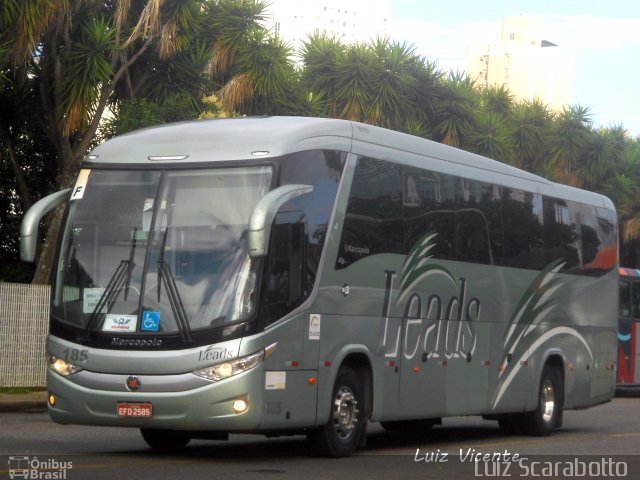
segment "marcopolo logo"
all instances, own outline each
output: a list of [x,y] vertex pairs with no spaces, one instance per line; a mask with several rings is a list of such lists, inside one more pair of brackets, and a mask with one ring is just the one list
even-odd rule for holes
[[110,345],[114,347],[139,347],[143,348],[148,347],[158,347],[162,346],[163,342],[161,339],[128,339],[117,337],[112,337]]
[[10,456],[8,460],[9,468],[9,478],[14,479],[55,480],[67,478],[67,471],[73,468],[72,461],[61,461],[51,458],[43,460],[37,457],[19,456]]

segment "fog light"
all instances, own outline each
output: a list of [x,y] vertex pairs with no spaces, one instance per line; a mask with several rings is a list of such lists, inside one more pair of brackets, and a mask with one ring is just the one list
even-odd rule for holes
[[248,408],[249,406],[247,401],[243,399],[238,399],[234,401],[232,409],[237,413],[241,413],[245,412]]
[[56,397],[52,394],[50,394],[48,400],[50,406],[53,407],[55,406],[56,401]]

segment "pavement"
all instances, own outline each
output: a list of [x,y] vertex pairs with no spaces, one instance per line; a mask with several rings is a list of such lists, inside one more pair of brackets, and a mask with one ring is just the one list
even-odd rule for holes
[[0,412],[18,412],[41,411],[46,409],[47,393],[46,391],[33,391],[33,392],[17,394],[0,393]]
[[[33,391],[28,393],[14,394],[0,393],[0,413],[5,412],[21,412],[42,411],[47,409],[47,391],[42,390],[40,391]],[[640,397],[640,387],[628,388],[616,389],[616,397]]]

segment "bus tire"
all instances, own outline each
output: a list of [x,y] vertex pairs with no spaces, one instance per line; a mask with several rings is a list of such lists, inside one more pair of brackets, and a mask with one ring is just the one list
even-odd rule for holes
[[524,424],[524,432],[529,435],[540,436],[548,436],[556,427],[561,418],[561,413],[563,401],[563,385],[561,373],[558,368],[554,368],[551,364],[546,364],[543,369],[540,381],[538,393],[538,404],[536,410],[525,413]]
[[351,455],[356,449],[360,443],[362,436],[366,431],[364,387],[362,382],[352,368],[347,366],[341,366],[338,372],[333,389],[331,405],[331,412],[329,420],[326,424],[312,431],[308,435],[309,439],[317,454],[324,456],[337,457],[343,457]]
[[184,448],[189,442],[191,438],[189,436],[186,432],[170,430],[142,428],[140,430],[143,438],[148,445],[155,449],[167,451],[170,450],[178,450]]

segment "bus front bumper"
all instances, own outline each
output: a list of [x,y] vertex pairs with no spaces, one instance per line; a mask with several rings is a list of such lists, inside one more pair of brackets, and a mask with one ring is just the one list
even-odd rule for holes
[[[145,377],[141,376],[142,388],[138,391],[111,391],[88,388],[73,382],[69,379],[49,370],[47,372],[47,382],[49,394],[48,410],[52,419],[57,423],[70,424],[187,430],[229,431],[255,431],[260,427],[263,379],[263,369],[259,366],[248,371],[221,381],[185,391],[159,392],[144,392]],[[134,406],[128,412],[131,416],[118,415],[118,405],[127,404]],[[243,400],[247,407],[245,411],[237,411]],[[139,416],[141,412],[148,413],[150,403],[151,416]]]

